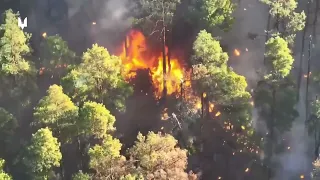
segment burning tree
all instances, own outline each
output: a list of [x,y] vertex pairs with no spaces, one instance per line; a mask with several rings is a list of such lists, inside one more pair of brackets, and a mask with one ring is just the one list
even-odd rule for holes
[[163,76],[163,97],[167,96],[167,85],[166,81],[167,75],[167,70],[170,74],[171,66],[171,51],[170,47],[166,50],[166,43],[171,42],[168,33],[172,31],[172,21],[176,7],[180,2],[180,0],[158,0],[160,1],[152,0],[141,0],[137,3],[139,13],[137,13],[135,24],[141,25],[143,30],[150,35],[156,33],[160,34],[160,36],[162,47],[162,64],[163,70],[162,68]]

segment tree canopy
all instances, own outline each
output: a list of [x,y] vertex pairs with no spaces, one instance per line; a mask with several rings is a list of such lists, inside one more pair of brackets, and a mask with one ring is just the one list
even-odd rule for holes
[[290,73],[294,59],[291,54],[291,50],[288,47],[288,43],[282,38],[278,36],[269,39],[266,43],[266,49],[267,49],[265,54],[266,58],[268,58],[271,65],[273,75],[277,77],[285,77]]
[[132,92],[132,88],[124,82],[124,80],[121,74],[122,68],[121,59],[116,56],[110,55],[108,50],[95,44],[83,54],[82,59],[82,63],[78,66],[69,72],[62,80],[63,86],[67,93],[74,99],[79,102],[83,102],[86,100],[94,100],[98,102],[106,104],[110,108],[116,108],[120,110],[124,110],[124,98],[129,96]]
[[137,140],[132,148],[130,148],[129,153],[131,157],[138,162],[138,166],[142,168],[142,173],[148,178],[156,178],[165,177],[165,179],[188,179],[188,175],[185,171],[187,163],[187,156],[186,151],[176,147],[177,143],[173,136],[166,134],[167,135],[156,134],[150,131],[147,136],[143,136],[142,134],[138,134]]
[[103,104],[101,104],[94,102],[85,102],[79,113],[81,121],[81,134],[86,135],[84,136],[89,137],[93,136],[97,138],[101,138],[105,137],[107,132],[110,131],[114,130],[113,126],[115,121],[115,117],[110,114],[109,110],[107,110]]
[[3,169],[5,161],[6,160],[0,159],[0,179],[3,180],[12,180],[12,178],[9,174],[5,173]]
[[60,151],[60,144],[57,139],[58,138],[53,137],[52,132],[47,128],[41,128],[43,129],[39,129],[34,135],[33,133],[30,144],[27,148],[26,150],[26,154],[23,159],[23,161],[25,165],[28,169],[27,170],[32,177],[36,179],[40,178],[41,179],[47,179],[49,173],[52,169],[54,167],[58,167],[60,166],[60,162],[62,158],[62,155]]
[[28,45],[28,41],[31,35],[26,34],[22,31],[18,25],[18,21],[17,17],[18,15],[13,13],[12,10],[7,10],[4,14],[4,23],[0,27],[0,31],[4,34],[0,39],[0,64],[2,64],[1,69],[1,73],[7,75],[19,75],[33,71],[32,66],[29,61],[25,60],[23,57],[32,51]]

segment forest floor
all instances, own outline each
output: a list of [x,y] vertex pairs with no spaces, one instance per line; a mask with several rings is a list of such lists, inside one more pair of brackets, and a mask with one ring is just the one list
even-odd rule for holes
[[[235,3],[239,3],[235,15],[236,19],[231,31],[227,33],[217,34],[222,37],[222,43],[226,45],[229,49],[230,60],[229,65],[238,73],[245,76],[247,80],[250,89],[254,87],[261,76],[260,72],[262,72],[265,47],[265,31],[267,26],[268,12],[267,6],[261,3],[257,0],[240,0]],[[296,175],[292,172],[310,172],[312,158],[308,154],[314,154],[310,150],[312,147],[312,141],[307,135],[305,128],[305,108],[306,78],[302,77],[301,86],[299,93],[300,98],[297,108],[300,115],[294,122],[291,130],[284,135],[290,140],[291,151],[279,155],[275,158],[281,163],[283,168],[277,172],[275,180],[290,178],[286,176]],[[312,25],[315,16],[315,2],[313,2],[310,15],[310,18],[305,36],[304,38],[301,31],[297,36],[294,52],[295,58],[294,67],[292,72],[292,76],[297,79],[299,71],[300,54],[303,53],[302,75],[307,74],[308,46],[309,43],[308,36],[314,32]],[[316,58],[320,55],[320,46],[316,46],[320,39],[319,37],[320,29],[316,28],[314,40],[314,47],[312,55],[312,65],[311,71],[319,68],[320,62],[316,62]],[[298,11],[307,11],[307,5],[308,1],[302,0],[299,3]],[[257,38],[253,40],[248,38],[248,33],[258,34]],[[240,50],[240,56],[236,56],[234,53],[234,49]],[[302,51],[302,39],[305,38],[303,52]],[[314,99],[314,94],[311,92],[309,96]],[[271,29],[274,23],[270,23],[270,27]]]

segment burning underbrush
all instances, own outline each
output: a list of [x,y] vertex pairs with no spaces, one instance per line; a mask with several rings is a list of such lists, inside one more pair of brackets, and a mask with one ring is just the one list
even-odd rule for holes
[[[163,56],[161,51],[157,51],[153,48],[147,44],[146,37],[139,31],[135,30],[131,30],[128,34],[126,38],[126,42],[123,43],[122,50],[120,56],[123,62],[124,67],[124,71],[123,73],[126,79],[129,80],[136,77],[138,70],[147,69],[149,70],[153,86],[155,91],[154,93],[156,98],[160,98],[162,94],[164,88],[163,79],[164,75],[163,70]],[[183,79],[186,73],[189,73],[185,68],[183,61],[177,58],[173,53],[170,59],[170,65],[171,67],[169,71],[168,61],[166,63],[166,78],[167,94],[169,95],[176,94],[180,89],[181,80]],[[166,60],[168,60],[168,51],[166,46]]]

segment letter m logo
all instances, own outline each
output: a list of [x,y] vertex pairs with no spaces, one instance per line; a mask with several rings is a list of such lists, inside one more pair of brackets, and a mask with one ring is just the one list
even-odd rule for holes
[[27,17],[25,18],[23,22],[22,22],[20,17],[18,17],[18,26],[23,30],[26,26],[27,28]]

